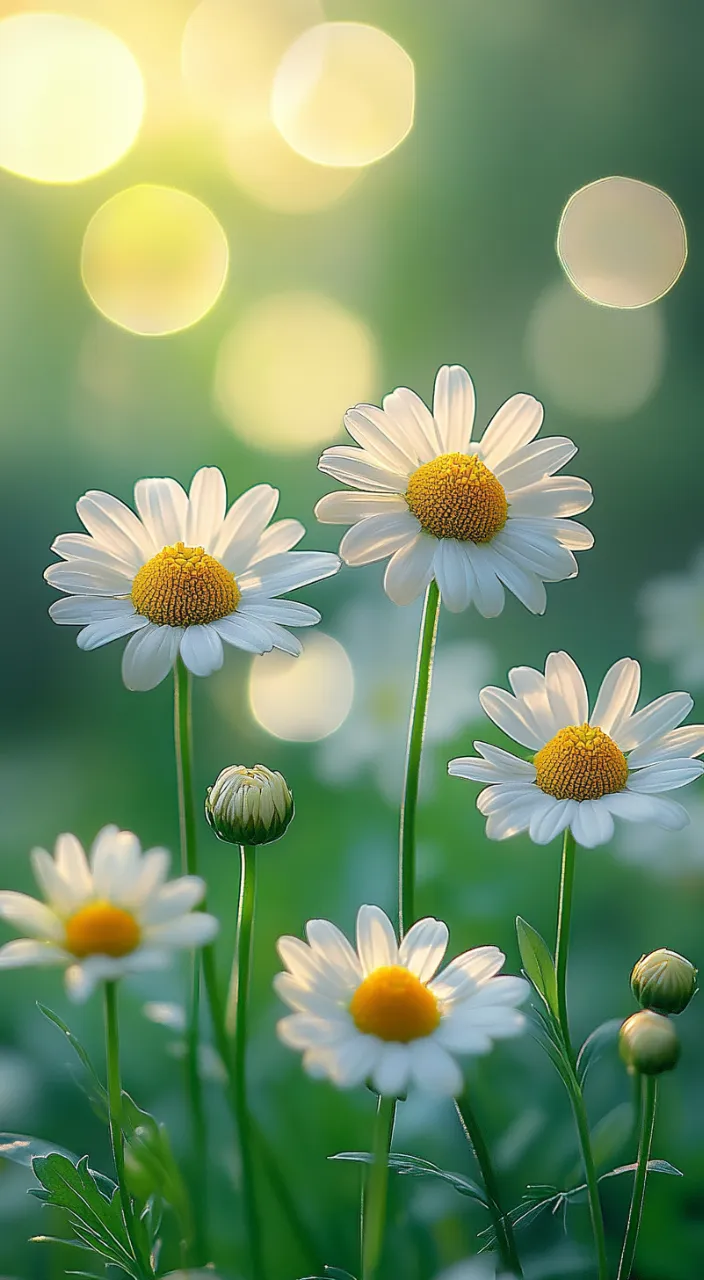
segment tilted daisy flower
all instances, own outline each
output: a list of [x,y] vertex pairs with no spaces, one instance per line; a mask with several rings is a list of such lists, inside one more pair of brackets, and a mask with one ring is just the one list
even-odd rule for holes
[[360,448],[336,446],[325,450],[318,464],[322,471],[358,492],[334,492],[323,497],[315,508],[320,522],[352,525],[340,544],[340,554],[348,565],[363,565],[390,557],[383,588],[394,603],[404,606],[418,597],[435,577],[447,609],[458,613],[474,603],[481,614],[491,618],[503,611],[505,586],[533,613],[542,613],[546,606],[545,582],[558,581],[578,573],[573,552],[590,548],[594,541],[588,529],[567,519],[592,505],[591,487],[582,479],[555,475],[578,451],[570,439],[555,437],[535,441],[543,420],[543,406],[530,395],[515,394],[498,410],[479,441],[472,440],[475,405],[474,389],[468,373],[460,366],[442,366],[436,377],[432,414],[415,392],[400,387],[383,399],[383,409],[362,403],[345,414],[346,428]]
[[433,917],[418,921],[399,945],[389,918],[376,906],[362,906],[357,915],[357,951],[334,925],[321,919],[307,922],[307,943],[293,937],[282,937],[277,947],[288,972],[276,976],[275,989],[282,1000],[295,1012],[278,1023],[279,1038],[291,1048],[302,1051],[304,1066],[313,1077],[326,1077],[342,1089],[369,1082],[380,1095],[401,1097],[412,1083],[433,1093],[456,1096],[463,1091],[463,1077],[455,1056],[488,1053],[494,1040],[513,1036],[524,1030],[525,1018],[517,1009],[527,996],[529,987],[521,977],[497,976],[506,958],[495,946],[482,946],[463,953],[437,974],[448,944],[448,926]]
[[704,765],[694,758],[704,752],[704,725],[679,726],[694,706],[690,695],[681,691],[665,695],[635,712],[640,690],[640,665],[630,657],[619,660],[605,675],[591,716],[585,682],[575,662],[564,652],[549,654],[544,674],[529,667],[517,667],[508,673],[513,693],[489,686],[479,694],[483,709],[500,729],[534,754],[530,762],[484,742],[473,743],[482,758],[464,757],[450,761],[449,774],[489,784],[479,795],[476,806],[486,817],[486,836],[500,840],[527,830],[535,843],[546,844],[569,827],[577,842],[589,848],[609,841],[614,832],[614,817],[677,830],[689,822],[685,807],[659,794],[684,786],[703,774]]
[[101,981],[113,981],[128,974],[166,967],[173,950],[203,946],[214,937],[219,925],[214,916],[192,910],[204,897],[206,885],[199,876],[183,876],[165,884],[171,858],[166,850],[157,848],[144,852],[135,834],[108,825],[95,837],[89,862],[77,837],[65,833],[57,839],[53,858],[44,849],[35,849],[31,855],[34,873],[45,901],[12,891],[0,891],[0,917],[27,935],[0,947],[0,969],[33,966],[65,966],[67,991],[75,1001],[84,1001]]
[[306,532],[300,522],[288,518],[269,525],[278,503],[279,491],[264,483],[247,490],[227,511],[225,480],[218,468],[206,466],[195,474],[188,495],[174,479],[158,478],[138,480],[134,492],[137,515],[117,498],[100,491],[89,491],[77,502],[77,513],[88,532],[59,535],[52,548],[63,560],[45,570],[45,580],[68,596],[53,603],[49,615],[59,624],[82,626],[76,643],[87,651],[130,634],[123,658],[123,679],[129,689],[150,690],[166,677],[179,655],[192,674],[206,676],[223,666],[223,642],[257,655],[277,648],[298,656],[301,644],[286,628],[314,625],[321,619],[318,611],[302,603],[276,597],[334,574],[340,566],[337,556],[328,553],[291,551]]

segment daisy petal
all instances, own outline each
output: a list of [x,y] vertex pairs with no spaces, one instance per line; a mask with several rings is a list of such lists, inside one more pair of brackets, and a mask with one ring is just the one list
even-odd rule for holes
[[540,750],[545,744],[529,720],[521,702],[503,689],[488,685],[480,693],[479,697],[482,708],[489,717],[502,731],[522,745],[535,751]]
[[356,566],[372,563],[388,556],[410,543],[419,533],[420,525],[418,520],[407,510],[366,517],[351,527],[344,536],[340,544],[340,555],[346,564]]
[[408,1045],[392,1042],[384,1043],[372,1075],[373,1086],[381,1096],[398,1098],[405,1094],[408,1086],[411,1067],[411,1053]]
[[365,976],[378,967],[395,965],[399,964],[399,955],[395,932],[386,914],[377,906],[363,905],[359,910],[357,917],[357,948],[363,972]]
[[48,611],[51,618],[57,625],[78,625],[83,626],[97,622],[134,616],[134,606],[131,599],[88,596],[69,596],[54,601]]
[[219,929],[219,922],[215,917],[205,912],[198,911],[167,921],[166,923],[148,927],[147,939],[150,944],[156,946],[182,949],[202,947],[212,941]]
[[248,563],[253,564],[272,555],[284,553],[290,550],[298,544],[305,534],[305,528],[301,522],[295,519],[281,519],[263,531]]
[[143,924],[151,926],[164,923],[190,911],[202,901],[206,891],[206,885],[201,877],[193,875],[184,875],[160,889],[146,903],[140,918]]
[[140,567],[159,550],[147,528],[129,508],[117,498],[101,491],[88,491],[76,504],[77,514],[92,537],[104,548],[112,551],[123,560]]
[[582,674],[573,659],[566,652],[558,652],[548,655],[545,669],[546,689],[557,727],[561,728],[570,725],[582,725],[587,721],[589,711],[587,690]]
[[[519,781],[529,783],[535,781],[535,769],[533,765],[507,753],[503,753],[509,763],[491,761],[474,757],[461,757],[451,760],[448,765],[449,775],[489,784]],[[479,747],[484,744],[474,744]]]
[[54,856],[57,870],[67,884],[71,885],[78,901],[82,901],[93,893],[93,883],[92,876],[83,847],[76,837],[70,833],[61,833],[55,843]]
[[655,700],[640,711],[621,723],[617,732],[612,734],[619,747],[625,751],[641,746],[653,738],[662,736],[679,725],[692,709],[694,701],[688,693],[679,692],[665,695]]
[[417,459],[417,466],[429,461],[443,452],[443,445],[438,426],[431,412],[417,394],[405,387],[401,387],[385,397],[382,401],[384,412],[396,422]]
[[185,665],[194,675],[204,677],[210,675],[223,666],[224,655],[221,637],[213,625],[208,625],[193,625],[186,628],[182,634],[180,644],[180,654]]
[[16,928],[25,932],[32,938],[60,943],[64,940],[64,928],[56,913],[47,905],[25,894],[12,891],[1,891],[0,896],[0,917]]
[[571,823],[576,814],[577,804],[570,800],[554,800],[552,806],[535,810],[529,825],[529,832],[531,840],[536,844],[545,845],[549,843],[565,830]]
[[135,503],[141,519],[157,550],[185,540],[188,508],[188,498],[181,485],[175,480],[166,477],[141,479],[137,482],[134,489]]
[[436,377],[433,401],[433,416],[437,424],[445,452],[466,452],[471,437],[475,411],[475,396],[473,384],[467,371],[461,365],[441,366]]
[[465,552],[475,579],[473,593],[474,601],[479,612],[485,618],[497,617],[503,610],[505,599],[503,586],[497,574],[497,563],[493,548],[489,545],[477,545],[467,542],[465,546]]
[[588,482],[578,477],[566,476],[547,476],[537,482],[512,491],[510,500],[512,515],[523,517],[567,517],[578,514],[588,509],[593,504],[593,493]]
[[481,441],[482,460],[492,471],[511,454],[532,441],[538,433],[542,424],[544,413],[542,404],[531,396],[526,394],[516,394],[503,404],[488,424]]
[[476,580],[463,545],[458,540],[444,539],[438,542],[434,558],[433,568],[443,602],[450,612],[457,613],[464,611],[468,606],[476,589]]
[[571,829],[576,842],[586,848],[592,848],[608,842],[613,837],[614,825],[613,818],[607,805],[600,800],[591,801],[587,800],[577,804],[575,814],[571,821]]
[[392,493],[375,493],[336,491],[323,496],[315,506],[314,514],[321,523],[340,524],[352,524],[371,516],[408,512],[408,507],[404,497],[400,494]]
[[275,645],[267,621],[252,616],[247,609],[241,608],[235,613],[210,624],[223,641],[246,652],[260,655],[271,650]]
[[426,918],[414,924],[402,940],[399,950],[399,963],[409,969],[421,982],[426,983],[432,979],[444,957],[449,937],[449,932],[446,923],[433,918]]
[[629,755],[628,760],[629,768],[633,769],[673,758],[682,759],[696,757],[704,753],[704,725],[686,725],[671,731],[658,738],[650,739],[642,746],[634,749]]
[[185,541],[188,546],[201,546],[209,553],[215,544],[223,526],[226,508],[226,489],[223,475],[217,467],[202,467],[194,476],[190,487]]
[[147,691],[157,686],[168,675],[176,660],[183,629],[166,626],[155,626],[150,624],[131,637],[124,651],[122,665],[123,680],[127,688],[134,691]]
[[606,733],[613,737],[618,734],[622,725],[631,717],[639,697],[641,672],[639,664],[631,658],[624,658],[612,665],[602,682],[594,709],[590,718],[590,724],[601,728]]
[[689,816],[685,808],[677,802],[657,796],[627,790],[604,797],[604,801],[612,814],[617,817],[629,822],[652,823],[666,829],[677,830],[684,828],[689,824]]
[[406,605],[411,603],[423,593],[432,579],[433,560],[438,540],[421,532],[413,541],[394,553],[386,569],[384,579],[384,589],[388,597],[397,605]]
[[426,1091],[442,1096],[456,1097],[463,1091],[464,1082],[461,1070],[449,1053],[432,1036],[410,1042],[411,1075],[418,1087]]
[[342,446],[335,446],[324,451],[318,463],[319,470],[337,480],[359,489],[400,494],[406,493],[408,475],[380,467],[366,451]]
[[408,448],[404,433],[400,431],[392,419],[382,409],[366,404],[361,404],[346,412],[344,419],[346,429],[359,446],[366,450],[367,455],[374,458],[380,466],[396,473],[408,475],[417,468],[417,460],[412,449]]
[[133,612],[132,615],[122,615],[93,622],[83,628],[79,633],[76,639],[78,647],[84,651],[91,651],[115,640],[140,630],[148,625],[148,619]]
[[510,503],[513,492],[534,484],[562,468],[577,453],[577,446],[567,437],[548,437],[540,441],[527,444],[512,453],[492,469],[504,488]]
[[0,947],[0,969],[11,969],[23,967],[41,967],[67,964],[67,953],[60,948],[49,943],[35,940],[22,938],[11,941]]
[[506,555],[494,548],[494,557],[495,571],[498,578],[529,611],[537,615],[543,614],[546,608],[547,598],[545,587],[542,580],[534,573],[516,564]]
[[278,505],[280,491],[267,484],[260,484],[249,489],[235,501],[225,517],[213,542],[213,555],[232,573],[237,576],[244,572],[251,564],[269,556],[288,550],[288,546],[278,547],[273,539],[274,535],[267,527]]
[[704,773],[704,765],[701,761],[686,759],[671,759],[647,766],[629,774],[627,790],[645,793],[655,793],[679,788],[692,782]]
[[330,922],[320,919],[315,919],[308,922],[306,930],[308,941],[313,951],[328,964],[332,964],[338,972],[343,982],[358,986],[362,979],[362,970],[356,953],[344,934]]
[[243,594],[270,597],[282,594],[331,576],[339,571],[340,565],[338,555],[322,552],[290,552],[283,554],[271,556],[248,569],[237,582]]

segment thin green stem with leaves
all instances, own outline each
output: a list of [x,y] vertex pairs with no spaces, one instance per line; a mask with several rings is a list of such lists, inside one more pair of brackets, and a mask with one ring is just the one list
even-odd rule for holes
[[576,1075],[570,1064],[566,1063],[565,1082],[568,1090],[577,1129],[579,1143],[585,1175],[589,1211],[597,1258],[599,1280],[608,1280],[608,1265],[603,1217],[599,1191],[599,1185],[593,1156],[588,1118],[582,1090]]
[[567,1005],[566,986],[575,867],[576,842],[568,827],[564,834],[559,895],[555,965],[559,1020],[560,1026],[566,1049],[570,1061],[574,1066],[574,1056],[571,1043]]
[[[194,1217],[196,1264],[205,1264],[208,1260],[206,1221],[207,1213],[207,1129],[200,1066],[200,990],[201,956],[194,950],[191,961],[191,993],[189,1005],[186,1044],[187,1048],[187,1081],[191,1127],[195,1164],[193,1187]],[[191,710],[191,677],[180,656],[174,670],[174,726],[178,793],[182,874],[196,875],[198,870],[195,809],[193,795]]]
[[372,1150],[372,1163],[367,1174],[362,1206],[362,1280],[376,1280],[381,1262],[385,1231],[389,1173],[389,1156],[393,1134],[396,1106],[396,1099],[379,1097],[375,1122]]
[[480,1170],[487,1196],[487,1203],[496,1236],[497,1247],[502,1263],[512,1274],[520,1278],[523,1274],[511,1221],[503,1210],[498,1182],[487,1145],[475,1114],[470,1104],[467,1091],[460,1098],[456,1099],[456,1109],[466,1137],[473,1151]]
[[415,921],[416,835],[416,819],[421,761],[439,613],[440,595],[437,582],[433,579],[427,589],[421,625],[406,755],[404,788],[400,818],[399,853],[399,930],[402,938]]
[[657,1077],[644,1075],[640,1079],[642,1101],[639,1146],[627,1227],[618,1272],[617,1280],[629,1280],[634,1262],[642,1216],[647,1177],[656,1115],[657,1097]]
[[107,1083],[110,1135],[121,1206],[126,1230],[137,1265],[146,1280],[150,1280],[154,1273],[146,1250],[141,1242],[132,1202],[126,1182],[123,1127],[122,1122],[122,1092],[119,1056],[119,1039],[116,982],[105,982],[104,987],[104,1014],[105,1018]]
[[252,1140],[252,1128],[247,1098],[246,1056],[249,994],[251,970],[253,927],[256,892],[256,848],[242,845],[240,849],[241,868],[235,952],[225,1018],[225,1025],[228,1035],[234,1038],[233,1073],[233,1100],[240,1146],[242,1189],[252,1273],[259,1280],[264,1275],[261,1232],[256,1195]]

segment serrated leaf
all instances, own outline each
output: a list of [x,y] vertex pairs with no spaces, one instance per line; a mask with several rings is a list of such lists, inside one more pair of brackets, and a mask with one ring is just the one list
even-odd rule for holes
[[72,1228],[79,1239],[85,1240],[111,1260],[131,1272],[134,1261],[123,1218],[117,1189],[110,1198],[100,1188],[87,1163],[88,1157],[84,1157],[76,1164],[62,1155],[54,1153],[45,1157],[35,1157],[32,1162],[32,1169],[43,1190],[33,1193],[44,1202],[67,1211]]
[[554,962],[552,955],[545,941],[535,929],[519,916],[516,921],[517,940],[522,963],[525,974],[555,1019],[559,1018],[557,987]]
[[587,1038],[581,1048],[577,1058],[576,1069],[580,1085],[583,1085],[587,1074],[590,1069],[610,1046],[616,1044],[622,1023],[621,1019],[611,1019],[598,1026]]
[[[443,1170],[430,1162],[415,1156],[392,1152],[389,1157],[389,1167],[401,1175],[410,1176],[426,1176],[438,1178],[452,1185],[458,1192],[481,1203],[485,1207],[489,1207],[485,1192],[476,1182],[462,1174]],[[368,1152],[342,1152],[329,1157],[332,1160],[341,1160],[368,1164],[373,1163],[373,1155]]]
[[43,1016],[63,1033],[87,1074],[90,1087],[87,1091],[90,1100],[98,1112],[106,1120],[109,1113],[107,1093],[97,1073],[87,1052],[78,1039],[57,1013],[37,1001],[37,1006]]
[[34,1158],[47,1156],[51,1154],[59,1154],[76,1164],[78,1157],[59,1145],[28,1135],[9,1133],[0,1133],[0,1159],[6,1159],[30,1168]]

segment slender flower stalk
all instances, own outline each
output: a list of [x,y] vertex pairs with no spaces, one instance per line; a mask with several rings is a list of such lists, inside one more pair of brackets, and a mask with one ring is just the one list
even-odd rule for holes
[[488,1147],[485,1141],[477,1119],[470,1104],[467,1091],[456,1102],[456,1109],[466,1137],[473,1151],[481,1173],[487,1195],[489,1210],[496,1236],[497,1248],[503,1265],[513,1276],[522,1277],[523,1273],[517,1249],[512,1223],[502,1207],[498,1182],[492,1163]]
[[119,1060],[119,1036],[116,991],[116,982],[109,981],[104,984],[104,1007],[106,1038],[106,1056],[110,1136],[122,1210],[126,1230],[135,1259],[144,1277],[148,1280],[154,1275],[152,1266],[140,1239],[131,1199],[126,1181],[122,1116],[122,1091]]
[[567,1003],[566,986],[575,866],[576,842],[568,827],[564,833],[558,911],[555,968],[557,989],[559,1020],[566,1051],[573,1065],[574,1059],[570,1036]]
[[416,921],[415,902],[416,848],[416,818],[422,750],[425,729],[440,605],[440,594],[437,582],[433,579],[426,591],[421,627],[407,746],[404,787],[400,819],[399,850],[399,930],[401,938]]
[[[207,1213],[207,1131],[200,1066],[200,991],[201,955],[195,949],[192,954],[192,978],[187,1031],[187,1082],[195,1168],[193,1187],[195,1230],[195,1246],[198,1264],[207,1262],[207,1234],[205,1225]],[[179,656],[174,671],[174,720],[182,873],[196,876],[198,869],[195,810],[193,796],[191,711],[191,675]]]
[[376,1280],[382,1256],[385,1229],[389,1171],[389,1156],[393,1134],[396,1106],[396,1099],[379,1097],[378,1102],[372,1148],[373,1160],[367,1176],[362,1205],[362,1280]]
[[588,1118],[581,1087],[571,1066],[565,1078],[575,1120],[587,1187],[587,1194],[590,1217],[598,1264],[598,1280],[609,1280],[608,1266],[603,1215],[599,1193],[599,1185],[593,1156]]
[[234,1038],[233,1071],[233,1099],[240,1145],[242,1188],[252,1273],[259,1279],[263,1274],[262,1242],[256,1195],[252,1142],[252,1128],[247,1099],[246,1058],[248,1011],[252,950],[253,925],[256,891],[256,848],[240,845],[241,870],[235,952],[225,1018],[225,1024],[228,1035]]
[[618,1271],[617,1280],[629,1280],[634,1261],[642,1216],[648,1168],[656,1115],[657,1097],[657,1077],[650,1075],[640,1075],[641,1117],[639,1147],[627,1227]]

